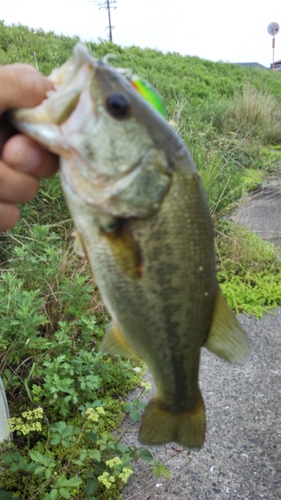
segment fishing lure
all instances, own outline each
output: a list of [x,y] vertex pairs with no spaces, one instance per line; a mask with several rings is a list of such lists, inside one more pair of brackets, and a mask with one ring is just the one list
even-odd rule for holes
[[161,98],[159,94],[155,88],[144,79],[138,76],[133,74],[129,79],[132,86],[138,91],[140,95],[154,107],[160,114],[165,115],[165,111],[163,103]]
[[[119,72],[123,74],[127,78],[131,84],[139,94],[157,110],[161,115],[165,116],[165,110],[161,96],[158,92],[151,84],[141,77],[137,75],[133,74],[132,70],[127,68],[115,68]],[[114,54],[108,54],[104,56],[102,61],[106,64],[108,63],[108,59],[118,57]]]

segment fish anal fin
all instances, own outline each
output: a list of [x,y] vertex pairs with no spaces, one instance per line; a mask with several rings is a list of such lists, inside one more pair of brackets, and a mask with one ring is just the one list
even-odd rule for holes
[[221,358],[231,363],[238,363],[244,361],[249,354],[249,347],[247,338],[244,331],[238,322],[233,312],[225,300],[219,287],[218,289],[211,327],[208,337],[204,345],[208,350],[214,353]]
[[129,345],[122,334],[119,330],[116,324],[113,324],[109,326],[99,350],[106,353],[116,355],[116,354],[129,357],[138,357],[137,355]]
[[142,274],[142,262],[140,249],[127,223],[124,219],[115,219],[115,223],[109,227],[100,227],[101,231],[113,256],[117,268],[125,275],[130,278],[141,278]]
[[139,433],[139,442],[146,445],[161,445],[174,442],[190,450],[199,451],[204,444],[205,432],[205,412],[203,399],[199,390],[199,394],[198,399],[191,409],[179,412],[172,411],[157,399],[157,397],[153,398],[148,405],[143,416]]

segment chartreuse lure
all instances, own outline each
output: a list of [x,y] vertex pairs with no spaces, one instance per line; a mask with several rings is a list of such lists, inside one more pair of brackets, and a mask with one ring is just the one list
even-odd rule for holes
[[165,111],[163,103],[161,98],[159,94],[155,88],[144,79],[137,75],[133,75],[128,79],[132,85],[146,101],[148,101],[160,114],[165,115]]
[[[133,74],[132,70],[128,68],[115,68],[118,72],[122,74],[129,80],[131,84],[143,98],[153,106],[161,115],[165,116],[165,110],[162,99],[157,90],[148,82],[142,78],[137,75]],[[109,59],[118,57],[114,54],[108,54],[103,57],[102,61],[107,65]]]

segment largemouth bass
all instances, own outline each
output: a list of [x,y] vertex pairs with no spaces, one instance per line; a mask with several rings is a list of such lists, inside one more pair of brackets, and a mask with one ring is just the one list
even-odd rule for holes
[[139,433],[139,441],[144,444],[153,445],[175,442],[189,449],[199,449],[203,445],[205,432],[205,415],[203,399],[198,384],[200,353],[202,345],[230,363],[241,362],[249,354],[246,336],[221,293],[216,279],[212,224],[206,198],[199,175],[183,142],[163,117],[146,102],[120,72],[91,56],[84,45],[79,42],[74,49],[73,57],[59,69],[53,71],[49,77],[54,83],[56,90],[48,93],[48,97],[38,108],[16,111],[13,116],[14,122],[19,129],[60,156],[60,170],[62,186],[81,242],[105,304],[113,319],[101,346],[101,351],[126,356],[138,356],[146,362],[154,378],[156,393],[144,412]]

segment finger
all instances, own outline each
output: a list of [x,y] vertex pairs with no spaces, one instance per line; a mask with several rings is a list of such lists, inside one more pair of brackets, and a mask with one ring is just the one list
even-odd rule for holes
[[2,156],[3,161],[12,168],[19,171],[31,174],[37,177],[41,177],[46,178],[54,174],[58,168],[58,157],[55,155],[42,148],[31,139],[22,135],[16,135],[9,139],[3,147]]
[[38,188],[38,180],[34,176],[24,173],[16,171],[7,166],[4,162],[0,161],[0,198],[1,202],[13,203],[17,204],[20,203],[24,203],[33,199],[37,192]]
[[47,91],[53,88],[52,83],[45,77],[38,72],[34,67],[24,64],[14,64],[0,67],[0,79],[1,83],[0,92],[0,114],[7,110],[16,109],[26,107],[33,107],[40,104],[45,97]]
[[11,228],[15,225],[19,218],[20,214],[20,212],[17,206],[13,204],[0,202],[0,232]]

